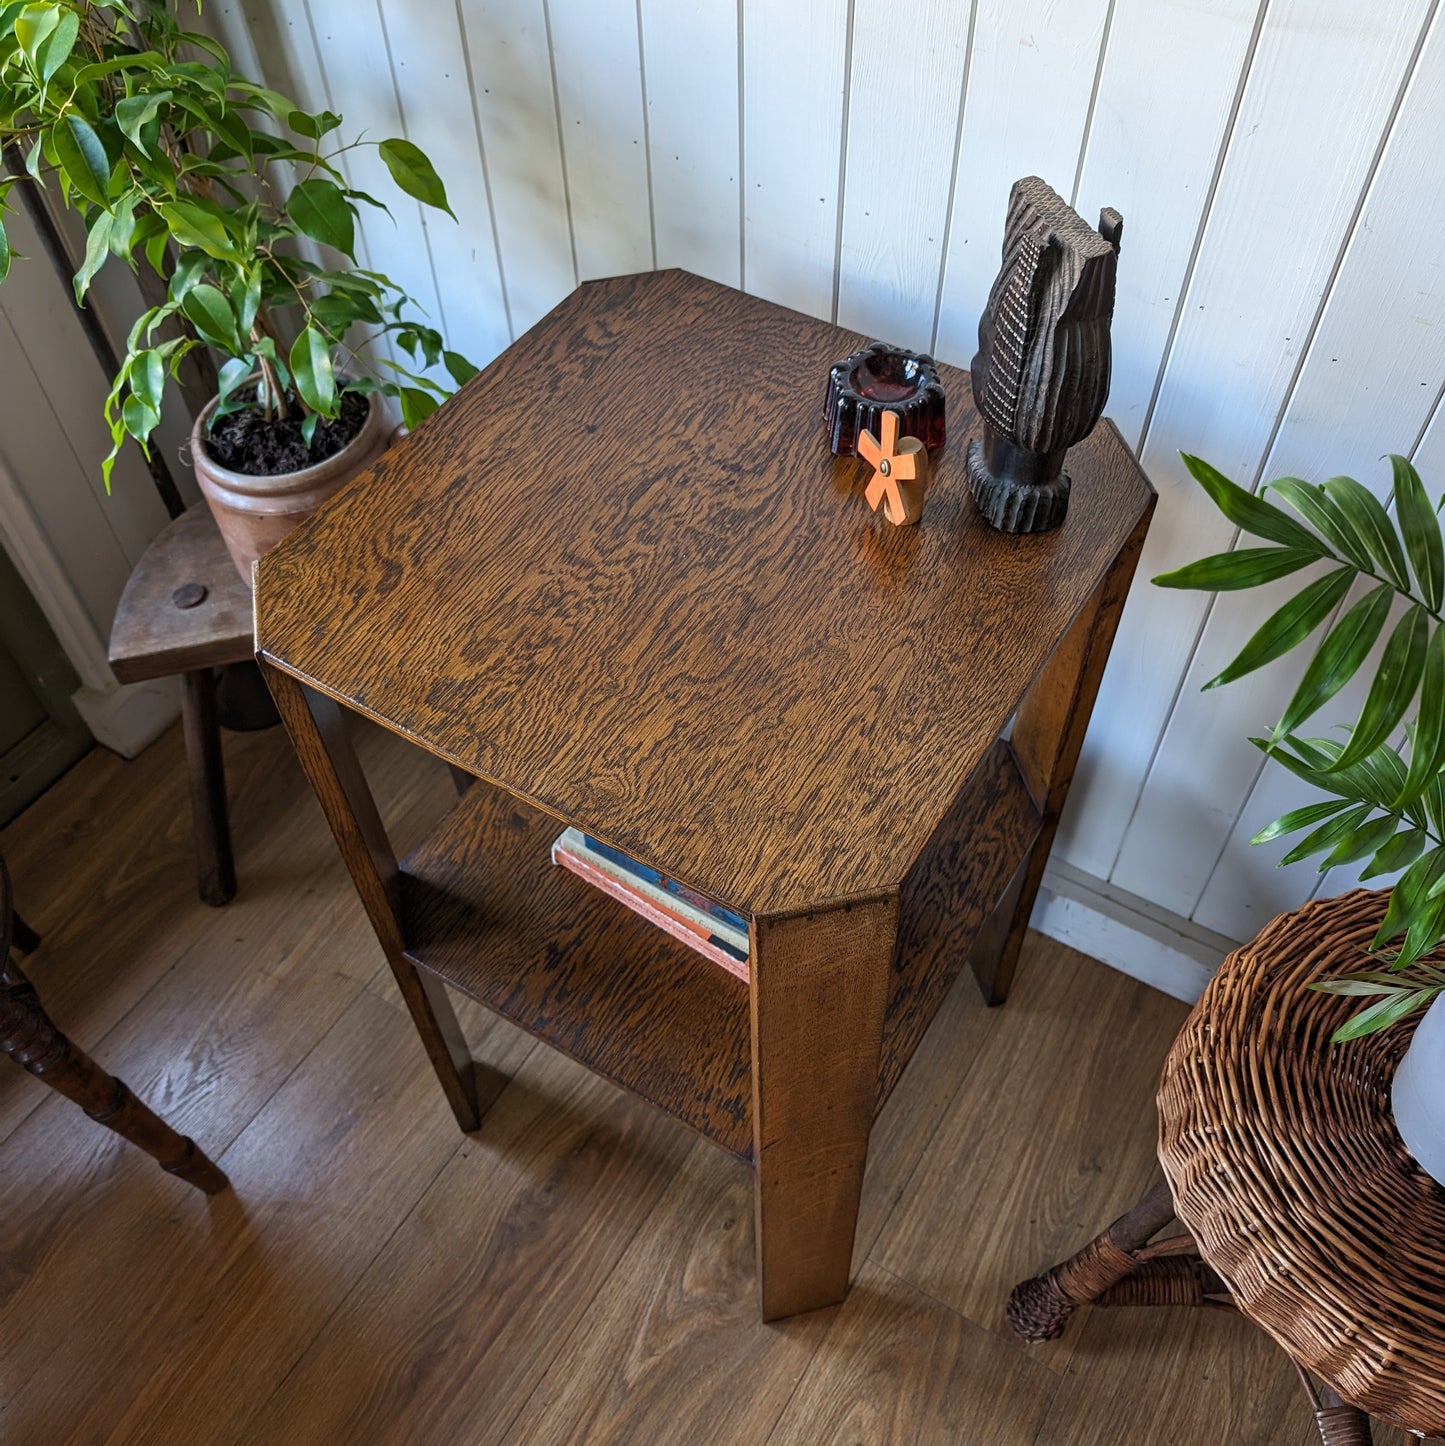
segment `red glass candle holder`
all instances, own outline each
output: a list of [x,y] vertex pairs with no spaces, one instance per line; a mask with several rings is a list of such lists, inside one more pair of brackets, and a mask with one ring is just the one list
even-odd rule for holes
[[932,357],[875,342],[831,367],[823,411],[834,455],[856,455],[858,434],[865,429],[878,435],[881,414],[886,411],[898,415],[900,436],[918,438],[929,450],[942,445],[945,439],[945,393]]

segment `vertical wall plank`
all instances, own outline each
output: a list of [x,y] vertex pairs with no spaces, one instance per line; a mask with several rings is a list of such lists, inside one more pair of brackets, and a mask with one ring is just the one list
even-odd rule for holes
[[[306,7],[315,33],[318,73],[331,107],[345,119],[339,134],[348,143],[364,130],[368,139],[376,142],[405,133],[377,0],[307,0]],[[338,158],[338,164],[354,187],[386,203],[392,217],[365,217],[365,243],[372,269],[382,272],[412,296],[434,325],[446,330],[447,314],[438,294],[420,205],[398,191],[376,149],[365,145]],[[289,29],[304,24],[304,14],[287,3],[279,23]],[[298,36],[299,64],[304,67],[304,53]],[[408,368],[412,363],[403,354],[397,358]]]
[[[1126,222],[1112,330],[1113,368],[1107,411],[1131,446],[1138,445],[1188,273],[1215,170],[1239,89],[1261,0],[1224,0],[1203,7],[1194,0],[1116,0],[1081,173],[1077,209],[1092,221],[1104,205],[1120,210]],[[1160,118],[1179,115],[1180,96],[1188,95],[1187,124],[1160,123]]]
[[[1320,480],[1343,472],[1357,477],[1383,498],[1389,494],[1390,472],[1383,451],[1410,451],[1431,413],[1445,368],[1445,177],[1433,162],[1445,121],[1445,29],[1437,24],[1421,55],[1265,467],[1265,478],[1288,475]],[[1259,772],[1259,754],[1244,739],[1278,719],[1304,669],[1302,652],[1224,689],[1201,695],[1199,688],[1233,658],[1269,612],[1301,586],[1296,578],[1272,588],[1270,599],[1252,593],[1220,595],[1212,608],[1123,845],[1112,882],[1134,891],[1157,876],[1158,840],[1176,826],[1168,880],[1159,880],[1156,901],[1188,917],[1199,901],[1222,849],[1249,847],[1233,832],[1237,815]],[[1322,721],[1352,719],[1363,700],[1364,677],[1328,705]],[[1310,893],[1309,869],[1287,871],[1300,901]],[[1313,792],[1301,784],[1294,792],[1302,804]]]
[[477,118],[484,145],[509,316],[513,333],[520,336],[576,286],[576,282],[545,10],[542,0],[461,0]]
[[[94,506],[96,522],[105,529],[128,564],[137,561],[153,536],[165,526],[168,517],[137,445],[128,439],[117,461],[111,495],[106,494],[100,466],[112,443],[102,409],[111,385],[86,344],[69,295],[55,276],[27,215],[13,204],[5,220],[11,244],[19,256],[0,295],[0,311],[9,330],[1,350],[4,392],[26,393],[23,405],[18,395],[7,398],[8,424],[0,433],[0,440],[23,487],[44,489],[50,467],[41,459],[50,455],[57,471],[76,465]],[[103,634],[109,631],[109,612],[96,615]],[[176,458],[166,457],[174,473],[183,470]],[[33,460],[23,466],[21,461],[39,445]],[[92,579],[76,579],[83,588]]]
[[1427,11],[1427,0],[1384,0],[1366,10],[1346,0],[1274,0],[1266,17],[1141,458],[1161,496],[1133,595],[1126,609],[1061,837],[1067,861],[1099,877],[1109,877],[1179,683],[1178,661],[1190,656],[1208,608],[1204,595],[1149,589],[1147,579],[1202,553],[1227,546],[1232,532],[1185,471],[1176,454],[1183,448],[1207,457],[1228,475],[1251,480],[1263,459],[1328,286]]
[[654,265],[642,74],[636,7],[632,0],[550,0],[549,8],[555,73],[578,275],[582,280],[649,269]]
[[946,227],[971,7],[960,2],[911,8],[902,24],[899,8],[888,0],[856,0],[850,83],[852,98],[847,150],[837,319],[840,325],[897,344],[927,351],[931,345]]
[[[467,49],[452,5],[423,5],[414,0],[381,0],[405,136],[428,155],[445,185],[455,220],[434,208],[421,211],[438,288],[439,311],[431,323],[443,329],[448,345],[481,367],[501,352],[510,341],[483,160],[477,137],[467,63]],[[415,210],[404,198],[395,204]]]
[[[96,498],[91,482],[106,448],[89,452],[68,435],[53,411],[48,395],[28,361],[5,305],[0,307],[0,356],[4,357],[4,385],[0,387],[0,454],[5,468],[28,499],[40,525],[62,555],[72,561],[71,582],[100,638],[108,636],[113,610],[130,572],[130,562],[107,517],[104,497]],[[128,476],[125,485],[154,492],[143,466],[139,478]],[[91,363],[87,352],[71,344],[70,353],[78,363]],[[15,287],[13,270],[4,300],[25,286]],[[45,266],[39,257],[14,265]]]
[[738,0],[641,0],[642,40],[647,72],[647,108],[657,266],[683,268],[730,286],[741,283]]
[[1102,43],[1108,0],[1077,0],[1060,6],[1056,0],[978,0],[977,4],[936,343],[940,359],[967,366],[977,348],[977,322],[998,269],[1009,190],[1018,178],[1037,173],[1067,200],[1071,197]]
[[822,319],[832,319],[837,253],[839,191],[847,45],[847,9],[835,0],[800,0],[783,6],[772,0],[743,0],[745,278],[747,291]]

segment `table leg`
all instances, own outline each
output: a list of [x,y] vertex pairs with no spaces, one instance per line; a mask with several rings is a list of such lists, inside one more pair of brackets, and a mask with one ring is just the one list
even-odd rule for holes
[[1015,716],[1010,745],[1027,787],[1043,817],[1041,830],[973,950],[971,963],[987,1003],[1000,1004],[1006,999],[1043,873],[1071,783],[1097,692],[1152,515],[1150,506],[1104,578],[1025,695]]
[[197,860],[200,899],[215,907],[225,905],[237,891],[229,825],[224,766],[216,704],[215,672],[209,667],[186,672],[183,676],[183,727],[189,774],[194,843]]
[[877,1096],[881,1037],[898,921],[897,894],[790,916],[758,917],[753,930],[751,1001],[756,1237],[761,1314],[766,1322],[839,1302],[847,1291],[862,1178]]
[[359,763],[344,730],[339,706],[263,660],[262,669],[302,766],[316,794],[415,1025],[460,1127],[466,1132],[478,1128],[481,1119],[476,1074],[467,1044],[442,981],[407,958],[398,903],[398,870],[393,851]]

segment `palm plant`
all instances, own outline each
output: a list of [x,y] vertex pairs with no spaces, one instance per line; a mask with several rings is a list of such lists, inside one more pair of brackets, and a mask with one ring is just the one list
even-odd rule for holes
[[[1253,844],[1302,833],[1281,864],[1318,857],[1320,870],[1364,862],[1363,879],[1401,872],[1370,950],[1370,966],[1319,988],[1374,1000],[1336,1032],[1340,1041],[1381,1029],[1422,1008],[1445,988],[1445,968],[1427,958],[1445,938],[1445,599],[1445,551],[1438,514],[1411,462],[1393,454],[1393,514],[1359,481],[1339,476],[1316,486],[1297,478],[1277,478],[1256,497],[1195,456],[1184,455],[1184,463],[1224,516],[1244,532],[1272,544],[1216,554],[1154,579],[1159,586],[1217,591],[1249,589],[1322,564],[1325,568],[1263,622],[1233,661],[1204,687],[1228,684],[1299,647],[1331,618],[1277,724],[1252,744],[1325,795],[1320,800],[1290,811],[1255,835]],[[1303,736],[1299,732],[1365,665],[1384,635],[1359,717],[1337,737]]]

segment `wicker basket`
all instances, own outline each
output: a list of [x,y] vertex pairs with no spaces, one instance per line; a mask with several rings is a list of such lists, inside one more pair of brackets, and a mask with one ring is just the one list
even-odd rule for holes
[[1420,1170],[1401,1142],[1390,1114],[1390,1079],[1413,1030],[1413,1021],[1345,1045],[1332,1045],[1329,1036],[1361,1001],[1308,990],[1311,981],[1361,967],[1388,900],[1387,892],[1360,890],[1283,915],[1225,961],[1169,1053],[1159,1091],[1160,1156],[1180,1217],[1246,1314],[1299,1362],[1330,1382],[1345,1399],[1400,1428],[1445,1435],[1445,1191]]

